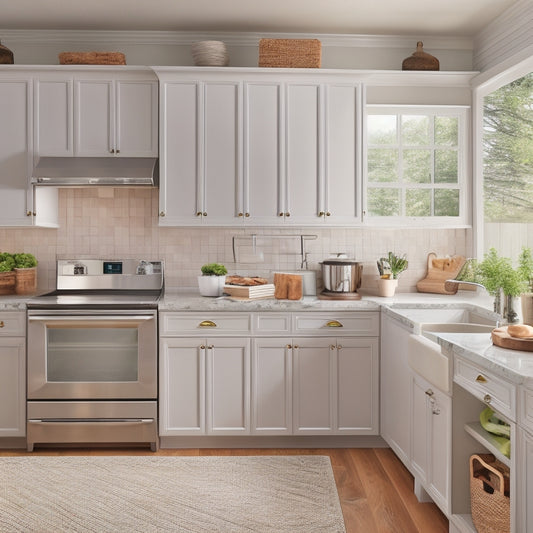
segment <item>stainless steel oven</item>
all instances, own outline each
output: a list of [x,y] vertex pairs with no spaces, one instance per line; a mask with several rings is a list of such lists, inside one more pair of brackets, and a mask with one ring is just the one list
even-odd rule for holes
[[157,385],[158,379],[157,302],[163,286],[163,263],[131,260],[116,261],[92,260],[58,260],[57,290],[53,293],[35,298],[28,303],[27,400],[27,444],[30,452],[36,443],[104,443],[147,442],[153,450],[157,449]]

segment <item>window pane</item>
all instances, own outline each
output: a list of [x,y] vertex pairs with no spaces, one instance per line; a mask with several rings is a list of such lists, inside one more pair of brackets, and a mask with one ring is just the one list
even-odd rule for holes
[[435,144],[439,145],[458,146],[458,117],[436,116],[435,119]]
[[456,150],[435,150],[435,183],[458,183],[458,155]]
[[370,216],[400,216],[400,197],[401,191],[398,189],[370,188],[368,191],[368,212]]
[[429,126],[430,118],[427,116],[417,116],[403,115],[401,118],[401,122],[402,144],[407,145],[428,145],[430,141],[429,130]]
[[390,149],[368,149],[368,180],[371,182],[391,182],[398,181],[398,151]]
[[427,189],[406,189],[406,216],[431,216],[431,190]]
[[434,191],[434,216],[459,216],[459,189],[439,189]]
[[416,183],[431,183],[431,150],[403,150],[403,178],[405,182]]
[[397,119],[396,115],[368,115],[367,126],[367,131],[369,144],[375,144],[384,145],[397,144]]

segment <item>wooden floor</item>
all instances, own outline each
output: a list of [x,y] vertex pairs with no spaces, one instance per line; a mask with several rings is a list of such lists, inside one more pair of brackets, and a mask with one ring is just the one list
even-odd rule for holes
[[[375,449],[213,449],[159,450],[155,455],[290,455],[299,454],[328,455],[331,459],[346,527],[347,533],[448,533],[448,520],[433,503],[419,503],[413,492],[413,477],[388,447]],[[144,449],[78,449],[36,449],[32,455],[147,455],[152,453]],[[2,450],[0,456],[26,455],[26,452]]]

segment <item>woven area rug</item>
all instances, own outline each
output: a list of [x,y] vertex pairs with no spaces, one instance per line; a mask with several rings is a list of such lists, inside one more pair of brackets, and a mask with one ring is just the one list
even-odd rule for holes
[[172,457],[150,456],[56,456],[0,457],[0,532],[76,533],[141,532],[190,532],[331,533],[346,532],[329,457],[321,456]]

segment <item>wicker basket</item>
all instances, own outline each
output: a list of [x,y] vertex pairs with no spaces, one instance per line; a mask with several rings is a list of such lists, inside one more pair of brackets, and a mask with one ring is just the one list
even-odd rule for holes
[[94,65],[125,65],[126,61],[125,54],[118,52],[63,52],[59,54],[59,60],[60,64],[66,64],[71,65],[76,64],[83,65],[81,64]]
[[0,295],[14,294],[15,290],[15,284],[16,276],[14,270],[9,272],[0,272]]
[[298,68],[319,68],[321,65],[321,42],[317,39],[261,39],[259,43],[259,67]]
[[491,454],[480,454],[470,456],[470,486],[472,518],[478,533],[510,533],[510,510],[509,487],[509,469]]
[[32,294],[36,292],[37,286],[37,270],[34,266],[33,268],[15,268],[15,293],[19,295],[23,295]]

